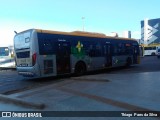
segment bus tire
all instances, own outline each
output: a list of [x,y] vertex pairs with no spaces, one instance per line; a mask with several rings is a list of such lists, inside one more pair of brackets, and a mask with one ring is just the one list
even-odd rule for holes
[[152,52],[151,55],[154,56],[156,55],[155,52]]
[[82,61],[78,62],[75,66],[75,74],[76,76],[80,76],[84,74],[86,71],[86,64],[83,62]]
[[126,61],[126,66],[128,67],[132,64],[132,60],[129,56]]

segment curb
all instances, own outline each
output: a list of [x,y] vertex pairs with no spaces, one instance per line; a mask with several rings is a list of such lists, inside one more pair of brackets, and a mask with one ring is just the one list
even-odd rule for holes
[[16,68],[10,67],[0,67],[0,70],[9,70],[16,71]]
[[45,104],[32,103],[32,102],[25,101],[21,99],[16,98],[12,98],[8,96],[0,94],[0,101],[1,101],[5,103],[10,103],[24,107],[38,109],[44,109],[45,108]]
[[106,79],[102,78],[98,78],[92,77],[94,78],[90,77],[91,78],[87,77],[71,77],[72,80],[79,81],[84,81],[88,82],[86,81],[91,82],[110,82],[110,80],[109,80],[105,78]]

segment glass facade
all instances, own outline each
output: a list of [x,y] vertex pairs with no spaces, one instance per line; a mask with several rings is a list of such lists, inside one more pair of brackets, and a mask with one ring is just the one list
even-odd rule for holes
[[144,44],[149,44],[147,45],[152,44],[160,44],[160,18],[156,19],[146,19],[142,21],[141,22],[141,41],[142,39],[141,43]]

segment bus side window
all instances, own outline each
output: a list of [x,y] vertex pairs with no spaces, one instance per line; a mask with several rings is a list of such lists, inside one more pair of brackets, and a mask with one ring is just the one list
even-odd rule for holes
[[95,57],[95,51],[94,50],[90,50],[89,53],[90,58],[91,57]]
[[92,57],[98,57],[102,56],[102,47],[100,43],[95,44],[95,43],[91,44],[89,46],[89,56]]
[[119,43],[118,46],[118,55],[124,55],[125,53],[125,45],[123,43]]
[[89,53],[88,53],[90,57],[94,57],[95,55],[94,46],[95,45],[91,44],[89,46]]
[[125,52],[128,56],[128,54],[132,54],[133,52],[132,47],[130,46],[126,46],[126,52]]
[[52,40],[47,39],[43,40],[45,39],[40,39],[39,42],[39,50],[41,55],[49,55],[54,53],[54,47],[51,41]]
[[95,48],[96,52],[96,56],[98,57],[102,56],[102,45],[99,43],[97,43],[95,47],[97,48]]
[[118,55],[119,51],[118,46],[116,43],[113,47],[114,49],[113,53],[114,55]]

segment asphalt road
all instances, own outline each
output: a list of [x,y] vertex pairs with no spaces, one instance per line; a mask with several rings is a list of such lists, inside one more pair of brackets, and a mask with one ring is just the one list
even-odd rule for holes
[[[54,78],[36,79],[36,80],[25,78],[21,76],[18,75],[16,71],[4,70],[5,71],[0,71],[0,94],[4,94],[7,95],[23,91],[37,87],[46,86],[44,85],[52,84],[63,81],[65,81],[65,79],[64,78],[60,78],[54,77]],[[91,73],[89,74],[99,74],[103,73],[108,74],[115,74],[134,73],[147,72],[160,71],[160,59],[156,59],[158,58],[155,56],[149,56],[141,58],[141,64],[135,65],[128,68],[125,68],[123,67],[111,69],[104,71],[97,72]]]
[[121,74],[121,73],[124,74],[124,72],[127,73],[134,73],[149,72],[160,71],[160,59],[159,59],[155,56],[146,56],[141,58],[141,63],[136,65],[130,66],[129,68],[125,68],[123,67],[114,69],[109,72],[111,74],[116,74],[114,73]]

